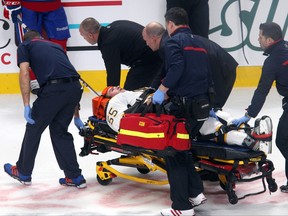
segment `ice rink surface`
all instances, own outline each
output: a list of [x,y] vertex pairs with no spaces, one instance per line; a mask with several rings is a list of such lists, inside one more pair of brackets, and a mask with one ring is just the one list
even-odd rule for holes
[[[89,155],[85,157],[78,157],[78,162],[87,181],[87,189],[59,186],[58,179],[63,177],[63,173],[59,168],[53,152],[48,130],[43,133],[32,177],[32,186],[25,186],[8,176],[2,168],[5,163],[13,164],[17,161],[26,124],[23,114],[24,110],[21,95],[15,95],[0,95],[0,114],[1,124],[0,137],[1,141],[0,162],[1,166],[0,175],[0,215],[68,215],[121,215],[125,216],[132,215],[160,215],[160,209],[170,207],[171,203],[169,195],[169,185],[150,185],[138,183],[117,177],[107,186],[100,185],[96,179],[96,161],[104,161],[118,157],[120,153],[112,152],[96,155]],[[205,194],[208,199],[207,203],[195,208],[196,216],[232,215],[236,216],[263,215],[288,215],[288,195],[279,191],[270,194],[268,190],[260,195],[246,197],[234,205],[230,204],[225,193],[221,188],[218,182],[204,181]],[[274,163],[275,169],[273,175],[279,187],[286,182],[284,174],[284,159],[274,143],[278,120],[282,112],[281,105],[281,97],[277,94],[276,89],[272,87],[262,110],[258,116],[267,115],[273,119],[273,152],[267,157]],[[234,88],[224,108],[235,117],[241,117],[244,113],[251,100],[255,88]],[[239,197],[243,194],[259,191],[263,189],[261,180],[248,183],[237,183],[235,190]],[[82,120],[86,121],[92,114],[92,105],[91,100],[96,94],[85,91],[81,103],[81,112]],[[74,135],[75,147],[78,155],[83,144],[83,139],[72,122],[69,130]],[[133,168],[121,167],[117,170],[133,175],[138,176],[143,175]],[[166,175],[157,171],[145,175],[154,179],[166,179]],[[249,123],[253,126],[253,119]]]

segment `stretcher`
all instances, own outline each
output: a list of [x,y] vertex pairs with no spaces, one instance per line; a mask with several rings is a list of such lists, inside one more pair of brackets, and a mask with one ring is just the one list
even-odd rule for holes
[[[260,194],[267,191],[266,183],[270,192],[276,192],[278,187],[272,176],[274,169],[272,161],[268,160],[266,152],[260,151],[254,151],[245,147],[230,145],[219,144],[211,141],[193,141],[191,150],[194,156],[195,164],[199,173],[208,173],[212,176],[216,176],[221,188],[227,193],[228,199],[231,204],[236,204],[238,200],[243,199],[248,196]],[[176,152],[172,149],[167,149],[160,151],[151,150],[130,145],[117,145],[117,134],[107,124],[105,120],[100,120],[91,115],[79,133],[84,139],[84,144],[79,155],[84,156],[114,151],[120,153],[120,157],[111,160],[103,161],[97,161],[96,165],[97,181],[102,185],[109,185],[114,178],[118,177],[137,182],[142,183],[160,185],[168,184],[168,180],[146,178],[145,174],[158,171],[166,174],[164,156],[168,155],[172,155]],[[248,193],[238,198],[236,191],[236,183],[252,182],[256,180],[262,180],[263,190],[253,193]],[[135,176],[121,172],[114,167],[122,167],[136,168],[139,173],[143,174],[143,177]]]

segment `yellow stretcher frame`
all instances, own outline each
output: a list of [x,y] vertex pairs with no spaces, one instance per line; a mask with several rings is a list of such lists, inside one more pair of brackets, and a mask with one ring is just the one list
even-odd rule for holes
[[[134,154],[129,155],[129,152],[128,155],[121,155],[121,157],[112,160],[106,161],[99,161],[96,163],[96,167],[97,181],[102,185],[107,185],[111,183],[113,178],[119,177],[125,179],[141,183],[149,184],[162,185],[168,184],[168,180],[156,180],[145,178],[138,177],[123,173],[112,167],[112,165],[131,167],[136,168],[141,174],[146,174],[150,172],[154,172],[159,171],[166,174],[164,160],[155,156],[143,153],[138,154],[134,155]],[[97,135],[93,135],[93,141],[101,145],[106,143],[115,143],[116,147],[112,147],[110,149],[121,153],[122,151],[121,147],[117,148],[116,140],[112,138],[109,138]],[[87,124],[90,129],[94,130],[95,128],[92,122],[88,120]]]
[[[96,167],[97,178],[98,182],[102,185],[106,185],[110,184],[113,178],[118,177],[133,181],[140,183],[159,185],[163,185],[168,184],[168,180],[156,180],[145,178],[138,177],[127,174],[120,172],[112,167],[109,162],[105,161],[99,161],[101,162],[97,162]],[[149,155],[143,154],[143,155],[123,157],[118,158],[119,165],[124,166],[137,168],[140,173],[145,174],[151,172],[159,171],[165,173],[166,175],[166,170],[162,167],[152,162],[154,159],[160,160]]]
[[[222,189],[226,191],[230,204],[236,204],[238,200],[243,199],[248,196],[260,194],[266,192],[266,186],[264,180],[266,179],[270,193],[277,191],[278,187],[272,175],[274,168],[272,161],[267,160],[266,155],[264,153],[259,156],[255,156],[248,159],[227,160],[214,158],[210,160],[211,158],[204,156],[196,156],[197,161],[195,163],[197,171],[210,171],[218,176],[219,182]],[[97,127],[97,123],[88,120],[86,127],[89,131],[82,134],[85,141],[85,134],[88,134],[86,146],[97,146],[90,151],[87,151],[83,156],[93,153],[92,150],[97,150],[98,152],[103,153],[110,151],[115,151],[119,153],[124,153],[121,157],[106,161],[97,161],[96,166],[97,182],[102,185],[107,185],[111,183],[113,178],[118,177],[139,183],[161,185],[168,184],[168,180],[156,180],[143,177],[138,177],[123,173],[112,167],[113,166],[120,166],[136,168],[142,174],[159,171],[166,174],[164,159],[154,152],[149,150],[133,148],[117,144],[117,136],[112,138],[108,136],[98,135],[97,130],[99,129],[94,126],[94,123]],[[258,192],[246,194],[239,198],[234,190],[237,182],[250,182],[258,179],[262,179],[263,190]],[[238,172],[238,168],[240,169],[245,168],[248,164],[259,166],[257,172],[261,173],[261,175],[243,179]],[[222,163],[228,165],[228,169],[222,167]],[[102,147],[99,152],[99,146]]]

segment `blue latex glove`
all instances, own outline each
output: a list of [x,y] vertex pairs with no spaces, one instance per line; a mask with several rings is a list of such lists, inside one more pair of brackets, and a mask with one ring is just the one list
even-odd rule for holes
[[165,96],[165,93],[158,89],[153,95],[152,100],[153,104],[162,104],[164,100]]
[[211,109],[209,112],[209,116],[215,118],[217,120],[219,120],[218,117],[215,112],[214,109]]
[[80,130],[84,125],[84,124],[80,118],[79,117],[75,117],[74,119],[74,123],[76,127]]
[[35,124],[35,122],[31,117],[31,109],[30,105],[26,105],[25,107],[24,105],[24,116],[26,120],[29,124]]
[[21,1],[19,0],[5,0],[3,1],[4,7],[3,14],[5,18],[6,18],[10,20],[12,19],[13,23],[17,23],[18,22],[17,17],[20,13],[21,15]]
[[250,119],[251,118],[246,115],[244,115],[244,116],[238,119],[233,120],[232,123],[233,124],[237,126],[238,128],[241,124],[246,123],[250,120]]

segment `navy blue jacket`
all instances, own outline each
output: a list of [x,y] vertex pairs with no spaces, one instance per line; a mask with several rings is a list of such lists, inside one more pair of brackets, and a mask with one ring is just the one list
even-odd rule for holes
[[251,103],[247,111],[249,116],[256,117],[260,111],[264,103],[274,81],[276,81],[276,87],[278,92],[281,96],[288,97],[288,41],[281,40],[276,42],[269,47],[265,50],[264,55],[269,55],[265,61],[262,69],[262,73],[257,88],[254,93]]
[[80,77],[73,65],[70,62],[65,52],[61,46],[57,44],[47,40],[41,39],[33,39],[30,41],[25,41],[18,46],[17,51],[17,64],[19,65],[23,62],[29,62],[32,69],[40,86],[44,84],[49,80],[60,78]]
[[210,73],[208,56],[203,44],[200,40],[194,38],[189,27],[188,26],[179,28],[174,32],[170,36],[165,45],[165,77],[163,80],[162,84],[169,89],[167,93],[170,97],[178,96],[191,98],[200,95],[207,94],[209,86],[209,73]]

